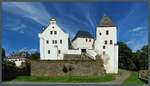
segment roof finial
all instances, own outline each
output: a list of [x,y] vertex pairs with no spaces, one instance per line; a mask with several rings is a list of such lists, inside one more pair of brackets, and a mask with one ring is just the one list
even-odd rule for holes
[[105,16],[107,16],[105,12],[104,15]]

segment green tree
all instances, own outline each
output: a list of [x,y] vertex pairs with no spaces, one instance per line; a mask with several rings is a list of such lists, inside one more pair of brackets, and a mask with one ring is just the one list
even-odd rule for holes
[[139,70],[148,69],[148,45],[144,45],[141,50],[137,50],[136,52],[132,54],[132,59],[131,57],[132,61],[134,61],[134,63],[136,66],[136,70]]
[[127,46],[128,45],[122,42],[118,42],[119,48],[119,68],[132,70],[135,69],[136,69],[136,67],[132,59],[131,60],[132,54],[132,50]]
[[6,49],[2,48],[2,62],[4,60],[5,56],[5,50]]
[[148,69],[148,45],[147,45],[143,46],[143,48],[141,49],[141,53],[139,61],[140,67],[140,69]]
[[40,59],[40,53],[36,52],[37,53],[32,53],[29,58],[29,59],[34,60],[36,60]]

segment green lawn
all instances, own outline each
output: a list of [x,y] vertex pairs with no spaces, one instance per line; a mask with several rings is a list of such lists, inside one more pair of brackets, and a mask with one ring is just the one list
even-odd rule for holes
[[17,81],[32,82],[55,82],[70,83],[79,83],[84,82],[88,83],[89,81],[89,83],[96,82],[106,82],[114,80],[116,78],[114,76],[107,74],[107,75],[103,77],[89,76],[56,76],[52,77],[44,76],[21,76],[15,77],[17,78],[11,81]]
[[123,84],[145,84],[145,83],[138,79],[138,72],[129,72],[131,73],[129,77],[125,80],[124,80]]

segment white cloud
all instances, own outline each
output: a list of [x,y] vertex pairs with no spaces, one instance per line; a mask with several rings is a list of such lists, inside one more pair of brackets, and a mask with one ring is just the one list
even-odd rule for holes
[[24,24],[16,23],[14,24],[8,24],[5,26],[4,27],[8,30],[14,31],[18,32],[22,34],[24,33],[24,28],[26,28],[26,25]]
[[145,28],[142,27],[139,27],[135,28],[129,31],[130,32],[136,32],[141,30]]
[[30,49],[29,52],[32,52],[30,53],[35,52],[38,50],[36,49]]
[[26,18],[32,19],[34,21],[43,25],[46,25],[48,23],[50,16],[50,15],[42,4],[38,2],[34,3],[36,2],[32,3],[34,2],[3,2],[2,5],[2,10],[3,8],[5,12],[6,11],[12,13],[16,15],[19,15]]
[[19,51],[19,52],[26,51],[27,51],[27,48],[21,48]]
[[145,40],[146,39],[142,40],[135,42],[135,44],[132,49],[133,51],[134,52],[135,52],[140,49],[145,45],[147,45],[147,41]]
[[127,42],[125,43],[127,44],[133,44],[135,42],[132,40]]
[[38,51],[37,49],[32,49],[34,48],[29,49],[25,48],[21,48],[18,52],[27,51],[30,53]]

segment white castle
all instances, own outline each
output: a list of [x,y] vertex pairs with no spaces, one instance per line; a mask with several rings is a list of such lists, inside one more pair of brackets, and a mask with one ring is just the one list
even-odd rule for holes
[[43,27],[43,32],[38,35],[40,39],[40,60],[63,60],[64,56],[64,54],[80,54],[84,53],[94,60],[96,60],[96,55],[100,55],[104,61],[104,67],[106,71],[106,73],[118,73],[118,54],[117,35],[117,28],[116,26],[105,13],[104,15],[99,23],[96,27],[96,36],[95,38],[91,36],[89,32],[85,31],[78,31],[76,35],[73,39],[71,44],[72,48],[71,50],[70,47],[69,34],[64,32],[56,23],[56,19],[52,18],[50,21],[50,23],[47,28]]

